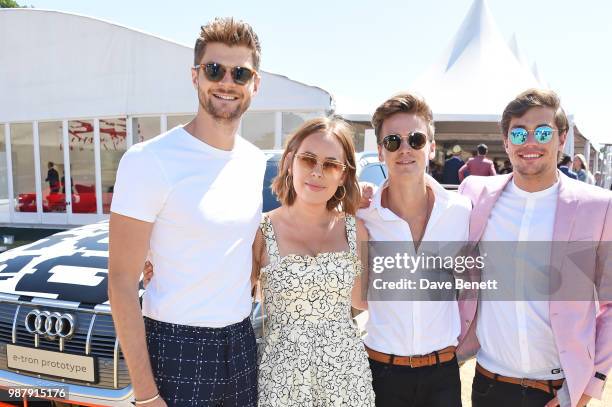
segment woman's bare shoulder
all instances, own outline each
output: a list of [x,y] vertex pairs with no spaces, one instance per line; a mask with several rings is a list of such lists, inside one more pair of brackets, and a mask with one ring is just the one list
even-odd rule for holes
[[272,220],[277,220],[284,210],[282,206],[277,208],[276,208],[267,212],[263,213],[262,218],[267,216],[268,217]]
[[358,240],[363,241],[367,241],[369,238],[369,234],[364,221],[361,219],[356,217],[356,222],[357,236]]

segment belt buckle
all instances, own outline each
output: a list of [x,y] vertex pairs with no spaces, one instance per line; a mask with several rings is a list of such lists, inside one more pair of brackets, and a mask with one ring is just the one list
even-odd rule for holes
[[528,388],[528,387],[527,383],[526,385],[525,382],[526,379],[525,378],[521,378],[520,385],[520,386],[524,388]]
[[411,355],[412,356],[408,356],[409,360],[409,366],[412,368],[414,368],[413,363],[413,356]]

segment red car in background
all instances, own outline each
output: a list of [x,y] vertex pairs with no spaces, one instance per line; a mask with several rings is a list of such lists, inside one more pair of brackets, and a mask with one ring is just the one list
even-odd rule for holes
[[[72,213],[96,213],[97,209],[96,200],[95,185],[88,185],[76,184],[73,187],[72,202]],[[66,207],[65,194],[59,192],[55,193],[50,193],[44,196],[43,201],[43,212],[66,212]],[[24,193],[18,195],[17,211],[22,212],[36,212],[36,193]]]

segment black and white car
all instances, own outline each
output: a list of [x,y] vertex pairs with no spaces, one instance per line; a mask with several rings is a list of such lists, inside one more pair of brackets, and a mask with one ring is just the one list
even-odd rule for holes
[[108,222],[102,222],[59,233],[28,245],[19,247],[0,254],[0,387],[10,389],[11,395],[16,386],[55,389],[63,385],[66,394],[57,394],[76,403],[80,402],[102,405],[132,405],[130,379],[115,333],[107,294],[108,236]]

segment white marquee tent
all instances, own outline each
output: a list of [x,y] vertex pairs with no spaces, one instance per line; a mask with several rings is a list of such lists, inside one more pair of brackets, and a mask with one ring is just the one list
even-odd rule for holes
[[[533,87],[548,87],[548,83],[541,77],[536,61],[530,66],[514,34],[509,42],[505,41],[494,20],[486,0],[474,0],[462,24],[442,56],[424,73],[413,82],[411,88],[425,95],[432,106],[439,129],[450,133],[457,132],[461,141],[461,133],[468,133],[467,137],[474,141],[478,133],[489,133],[481,135],[482,141],[494,140],[498,133],[497,124],[501,118],[501,113],[507,102],[523,90]],[[587,139],[577,130],[572,107],[566,100],[562,100],[571,124],[565,149],[565,153],[583,152],[588,157],[594,150]]]
[[[426,71],[416,78],[408,88],[423,95],[431,106],[434,113],[438,151],[437,161],[443,160],[444,153],[455,144],[460,144],[464,151],[464,158],[469,157],[469,152],[482,142],[489,144],[490,156],[501,161],[506,158],[500,136],[499,122],[504,108],[508,102],[521,92],[531,87],[549,87],[541,76],[535,63],[531,67],[522,51],[515,36],[506,42],[495,22],[486,0],[474,0],[460,27],[440,57]],[[582,136],[575,125],[571,107],[566,100],[562,100],[571,123],[568,140],[565,147],[566,153],[584,152],[587,157],[593,151],[588,140]],[[373,132],[369,131],[371,114],[349,114],[343,115],[366,134],[365,146],[375,145]]]
[[452,116],[460,119],[477,120],[497,119],[507,103],[521,91],[531,87],[538,87],[539,83],[530,70],[525,68],[512,52],[495,23],[485,0],[475,0],[464,21],[440,59],[436,62],[411,85],[412,89],[424,94],[439,118]]
[[[31,9],[1,9],[0,17],[0,122],[23,121],[72,117],[96,117],[122,114],[127,115],[195,112],[197,104],[189,70],[193,63],[193,48],[102,20],[62,12]],[[319,88],[305,85],[276,74],[263,72],[260,93],[252,102],[252,111],[326,111],[334,107],[331,94]],[[194,26],[194,44],[198,29]]]
[[[507,103],[523,90],[534,87],[547,87],[546,83],[540,76],[536,63],[530,68],[526,58],[520,49],[515,34],[508,43],[496,25],[486,0],[474,0],[462,24],[441,57],[425,72],[412,83],[411,88],[426,96],[435,114],[436,123],[441,123],[440,129],[451,132],[458,129],[460,133],[465,131],[466,125],[460,123],[478,122],[482,123],[481,128],[498,131],[497,127],[486,126],[485,123],[495,124],[500,121],[502,112]],[[574,117],[566,101],[562,101],[566,109],[571,124],[565,149],[568,154],[573,154],[575,147],[575,132]],[[588,141],[581,136],[578,141],[588,157],[590,149]],[[475,123],[466,127],[479,128]],[[484,140],[492,138],[490,133]],[[450,122],[457,123],[454,127]]]

